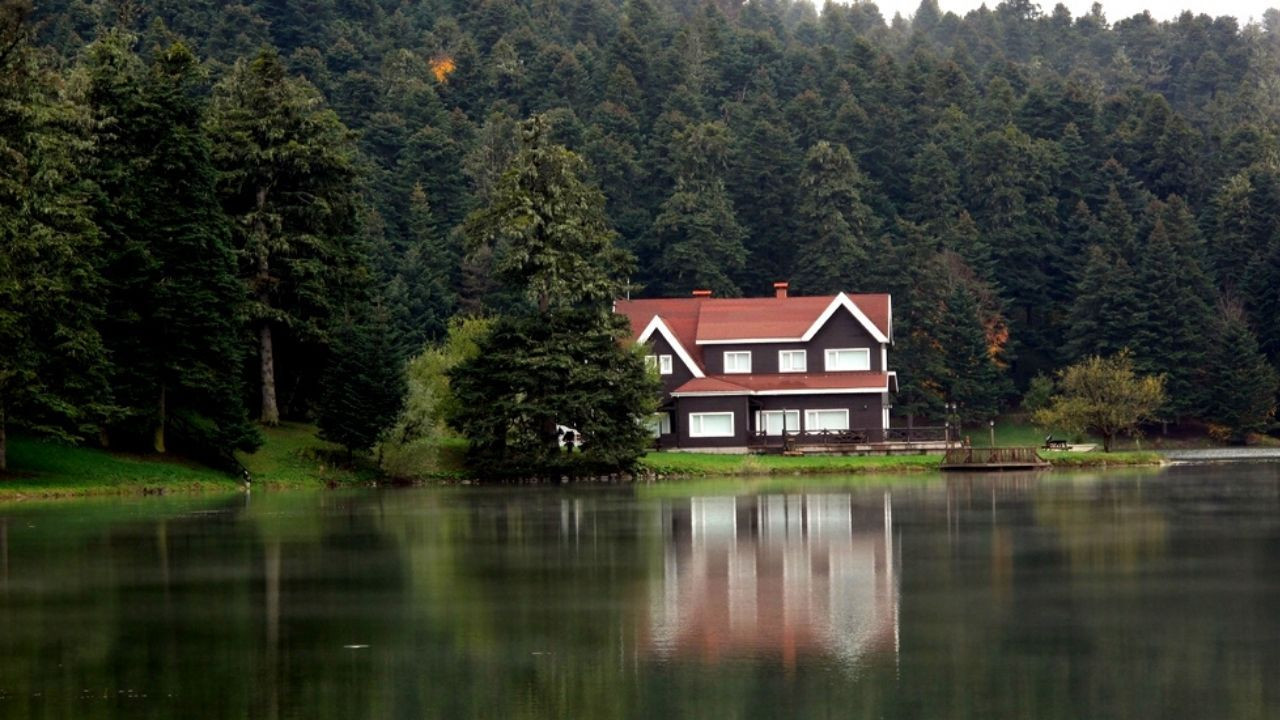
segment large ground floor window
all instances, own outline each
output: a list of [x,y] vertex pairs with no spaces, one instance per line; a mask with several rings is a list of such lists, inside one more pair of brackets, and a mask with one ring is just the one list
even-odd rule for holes
[[806,410],[805,415],[805,428],[806,432],[833,431],[849,430],[849,409],[825,409],[823,410]]
[[690,413],[688,417],[689,421],[689,433],[691,437],[700,438],[718,438],[734,436],[734,415],[731,411],[722,413]]
[[757,413],[757,428],[770,436],[777,436],[786,432],[792,433],[800,431],[800,412],[796,410],[778,410],[774,411],[761,411]]
[[671,433],[671,423],[670,414],[666,412],[659,412],[651,415],[647,420],[646,424],[652,437],[656,438]]

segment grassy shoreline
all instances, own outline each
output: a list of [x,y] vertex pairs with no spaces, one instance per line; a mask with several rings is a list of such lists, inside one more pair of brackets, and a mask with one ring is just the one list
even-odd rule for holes
[[[648,453],[640,462],[641,471],[660,479],[676,479],[685,477],[790,475],[852,473],[909,473],[939,471],[942,455],[842,456],[731,455],[703,453],[669,453]],[[1094,452],[1082,453],[1041,451],[1041,456],[1055,468],[1094,468],[1148,466],[1159,466],[1167,463],[1160,454],[1152,451],[1133,451],[1108,453]]]
[[[10,474],[0,477],[0,502],[90,496],[238,492],[244,489],[241,479],[198,464],[161,456],[117,453],[18,437],[10,440]],[[666,452],[649,454],[640,459],[637,477],[642,480],[674,480],[705,477],[750,477],[812,475],[909,475],[939,471],[941,455],[852,456],[822,456],[734,455]],[[272,490],[373,486],[386,480],[370,462],[347,467],[338,448],[317,438],[312,425],[289,423],[265,430],[266,441],[258,453],[237,455],[253,476],[253,488]],[[1105,453],[1041,452],[1055,468],[1098,468],[1164,465],[1158,452],[1145,451]],[[467,479],[466,472],[456,469],[436,475],[435,481],[446,482]]]
[[[9,441],[9,474],[0,477],[0,501],[115,495],[234,492],[243,490],[244,484],[240,478],[212,468],[178,458],[112,452],[20,437]],[[367,465],[346,468],[330,459],[340,454],[339,448],[316,438],[313,426],[285,422],[280,427],[265,429],[265,444],[254,454],[237,453],[237,457],[251,472],[254,488],[277,489],[295,489],[371,485],[380,478],[377,469]]]

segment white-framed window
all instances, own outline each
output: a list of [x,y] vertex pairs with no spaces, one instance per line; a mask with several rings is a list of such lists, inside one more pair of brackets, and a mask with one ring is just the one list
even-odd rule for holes
[[734,437],[734,414],[729,412],[721,413],[689,413],[689,433],[691,437],[702,438]]
[[824,410],[805,410],[805,431],[809,432],[844,430],[849,430],[849,409],[826,409]]
[[807,350],[799,349],[801,350],[779,350],[779,372],[805,372],[807,369]]
[[671,433],[671,421],[670,414],[666,412],[659,412],[651,415],[646,421],[646,425],[652,437],[656,438]]
[[726,374],[731,373],[750,373],[752,369],[752,359],[750,351],[728,351],[724,353],[724,371]]
[[800,417],[799,410],[778,410],[776,411],[758,411],[757,416],[757,428],[770,436],[779,436],[785,432],[792,433],[800,431]]
[[861,371],[870,370],[870,350],[866,348],[858,348],[854,349],[827,349],[825,353],[825,368],[827,372],[840,371]]
[[665,355],[647,355],[645,359],[648,367],[652,369],[656,369],[661,375],[669,375],[673,373],[673,360],[671,355],[663,354]]

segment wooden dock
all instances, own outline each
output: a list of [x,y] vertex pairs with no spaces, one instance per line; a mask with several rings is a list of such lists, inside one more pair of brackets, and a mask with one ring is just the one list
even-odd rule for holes
[[962,447],[947,449],[940,468],[944,471],[998,471],[1031,470],[1048,468],[1051,464],[1040,457],[1034,447],[1010,447],[984,448]]

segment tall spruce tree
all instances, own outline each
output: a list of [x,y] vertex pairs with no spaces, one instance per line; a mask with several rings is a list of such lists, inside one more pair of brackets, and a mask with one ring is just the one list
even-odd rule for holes
[[90,48],[86,68],[97,140],[92,170],[99,189],[94,211],[102,236],[108,312],[101,328],[113,361],[110,381],[121,413],[112,426],[112,439],[166,451],[166,431],[176,423],[181,426],[180,441],[196,451],[256,448],[258,436],[245,415],[241,374],[245,355],[242,337],[244,298],[230,244],[230,229],[216,196],[209,142],[202,128],[204,102],[200,98],[201,75],[197,58],[181,43],[159,50],[148,69],[134,53],[130,35],[116,30]]
[[1201,375],[1211,340],[1205,329],[1211,327],[1210,298],[1200,297],[1194,284],[1185,280],[1201,273],[1194,257],[1186,257],[1176,252],[1162,218],[1157,218],[1146,244],[1137,272],[1138,303],[1143,309],[1130,345],[1135,349],[1135,365],[1140,372],[1153,375],[1164,374],[1166,378],[1167,411],[1172,418],[1195,417],[1207,402]]
[[207,129],[214,140],[214,162],[219,172],[218,187],[224,209],[233,221],[241,275],[250,288],[250,315],[256,338],[260,395],[259,421],[273,426],[282,416],[277,393],[277,333],[284,332],[297,346],[321,346],[334,303],[356,282],[349,276],[360,268],[363,256],[355,247],[356,174],[351,134],[307,81],[289,76],[278,54],[267,49],[251,59],[238,61],[215,88]]
[[959,416],[964,423],[983,422],[993,419],[999,411],[1003,399],[1012,389],[992,354],[987,338],[978,303],[970,290],[957,282],[946,300],[938,339],[941,343],[945,373],[945,395],[949,401],[957,404]]
[[1211,338],[1212,343],[1202,366],[1206,397],[1203,412],[1204,420],[1226,427],[1232,439],[1243,440],[1250,433],[1267,429],[1274,417],[1280,380],[1275,369],[1264,356],[1239,307],[1223,304],[1218,308]]
[[1070,310],[1066,351],[1069,358],[1082,359],[1090,355],[1109,356],[1133,346],[1136,331],[1142,326],[1144,310],[1137,292],[1135,275],[1126,260],[1115,253],[1094,245],[1088,250],[1087,259],[1076,289],[1076,299]]
[[63,93],[63,80],[39,61],[29,41],[27,21],[30,5],[23,2],[0,2],[0,158],[0,274],[0,474],[7,469],[7,428],[11,425],[42,434],[74,439],[94,432],[110,411],[105,354],[96,325],[101,316],[100,280],[93,263],[98,234],[88,207],[92,189],[79,162],[91,149],[87,117],[75,99]]
[[[621,342],[627,335],[626,321],[611,311],[611,302],[620,294],[631,259],[614,245],[616,235],[606,222],[604,194],[584,181],[585,163],[567,148],[550,143],[546,119],[538,115],[521,126],[522,145],[491,196],[489,205],[470,215],[465,228],[470,248],[493,248],[495,273],[509,286],[521,290],[525,305],[501,316],[476,355],[449,372],[457,405],[450,422],[471,440],[473,462],[482,472],[550,476],[563,473],[598,472],[629,468],[645,447],[648,438],[641,422],[653,406],[654,386],[639,354]],[[581,434],[581,454],[561,451],[558,426],[569,426]]]
[[671,294],[685,294],[694,289],[710,289],[720,295],[735,296],[741,293],[733,278],[745,263],[747,254],[744,244],[745,231],[739,223],[725,188],[723,176],[727,149],[727,129],[721,123],[699,123],[673,135],[676,174],[674,191],[663,203],[651,229],[660,254],[658,266],[664,277],[664,289]]
[[856,289],[869,260],[868,247],[871,238],[878,231],[878,220],[861,198],[866,183],[846,147],[820,140],[807,154],[800,180],[801,200],[796,224],[798,250],[792,280],[799,291],[814,294],[824,294]]
[[330,357],[316,405],[316,418],[320,437],[343,446],[351,458],[352,452],[369,450],[395,421],[403,405],[406,389],[403,357],[397,347],[395,329],[385,305],[366,302],[357,306],[339,320],[332,334]]
[[792,223],[795,206],[794,194],[801,151],[796,148],[792,130],[779,109],[774,87],[766,72],[760,72],[753,80],[750,98],[738,112],[732,123],[734,144],[730,159],[729,187],[739,219],[746,231],[744,242],[751,260],[732,276],[740,286],[766,287],[776,277],[768,274],[778,268],[790,266]]

